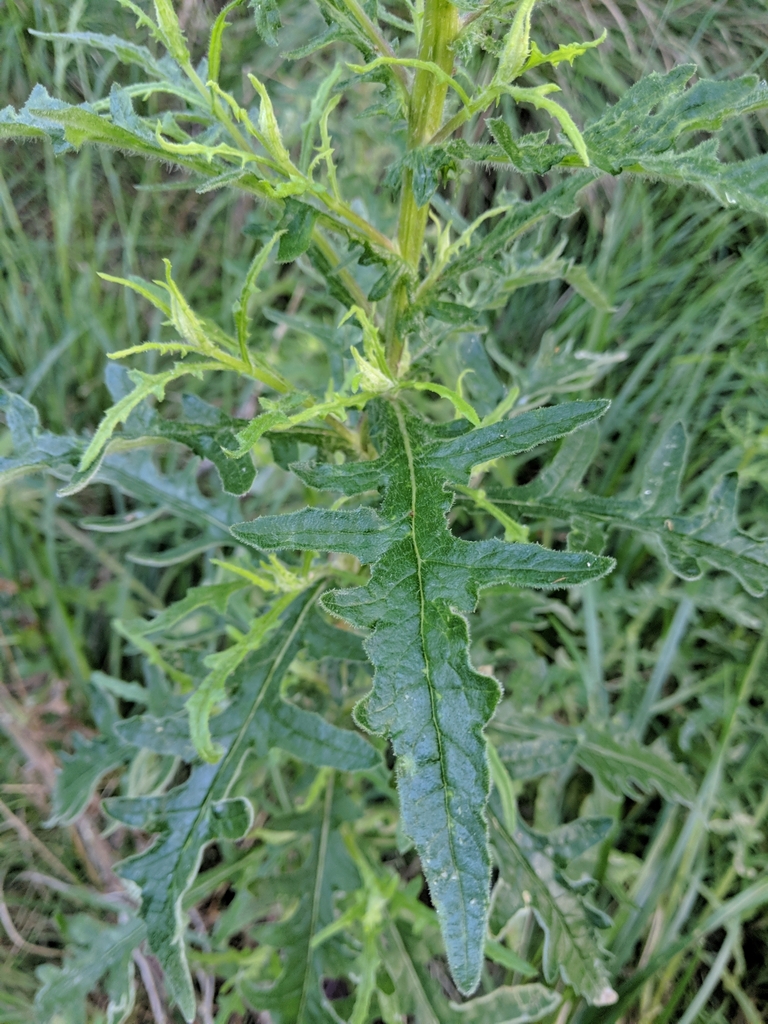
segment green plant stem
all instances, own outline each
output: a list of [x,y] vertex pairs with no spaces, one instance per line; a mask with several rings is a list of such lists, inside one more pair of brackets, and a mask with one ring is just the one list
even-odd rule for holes
[[[380,55],[393,58],[397,55],[377,26],[371,20],[357,0],[343,0],[345,6],[376,50]],[[402,90],[407,93],[408,81],[404,68],[393,67],[392,70],[399,83]]]
[[[422,69],[416,71],[410,101],[407,149],[413,149],[423,145],[436,133],[441,124],[448,85],[432,72]],[[418,56],[419,60],[433,62],[450,76],[454,61],[452,45],[459,31],[458,10],[447,0],[426,0]],[[403,176],[398,229],[398,241],[402,257],[414,271],[418,270],[428,215],[429,205],[418,207],[413,188],[413,171],[406,170]],[[390,300],[385,328],[388,361],[393,370],[397,369],[402,350],[402,342],[397,333],[397,321],[408,300],[406,283],[402,282],[394,289]]]

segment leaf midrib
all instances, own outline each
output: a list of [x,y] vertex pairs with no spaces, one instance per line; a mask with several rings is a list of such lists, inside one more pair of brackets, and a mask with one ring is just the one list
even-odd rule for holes
[[[431,719],[437,743],[444,807],[448,833],[448,841],[453,871],[457,877],[463,905],[464,895],[462,881],[462,872],[458,869],[448,792],[448,783],[443,742],[436,710],[437,695],[431,678],[429,660],[427,655],[425,610],[426,602],[425,588],[423,576],[423,561],[418,545],[416,533],[416,524],[418,512],[418,492],[414,458],[409,435],[400,405],[393,403],[407,459],[411,489],[411,539],[416,563],[419,598],[419,630],[425,669],[424,674],[429,694]],[[461,922],[465,960],[469,960],[469,941],[463,916]]]
[[[273,677],[287,650],[293,642],[314,602],[310,599],[301,611],[293,627],[289,632],[277,655],[273,660],[262,686],[234,740],[220,762],[219,768],[211,783],[183,844],[182,850],[186,852],[191,844],[191,838],[195,833],[197,826],[208,812],[211,804],[216,800],[226,798],[239,773],[239,763],[230,768],[235,758],[239,758],[241,764],[247,750],[240,750],[255,715],[266,695]],[[214,796],[217,784],[229,769],[230,777],[221,796]],[[183,898],[183,891],[178,898],[179,904]]]

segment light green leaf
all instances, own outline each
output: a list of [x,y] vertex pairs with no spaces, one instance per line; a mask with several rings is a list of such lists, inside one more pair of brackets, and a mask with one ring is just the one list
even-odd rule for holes
[[244,280],[242,288],[238,299],[233,306],[233,316],[235,323],[236,331],[241,353],[245,362],[249,362],[250,356],[248,349],[248,331],[249,327],[248,304],[251,293],[259,290],[256,285],[257,278],[266,265],[274,246],[282,237],[281,232],[276,231],[254,256]]
[[44,114],[54,116],[68,108],[68,104],[51,96],[42,84],[36,84],[23,108],[16,112],[12,106],[5,107],[0,113],[0,139],[21,138],[43,138],[47,136],[52,139],[54,152],[59,153],[71,151],[72,147],[64,137],[64,131]]
[[189,65],[191,60],[184,35],[174,8],[172,0],[154,0],[154,4],[157,21],[167,49],[171,56],[183,66]]
[[128,376],[135,386],[133,390],[110,407],[104,415],[91,441],[82,455],[77,470],[69,484],[59,492],[63,495],[69,495],[82,489],[89,481],[92,475],[87,472],[103,458],[107,445],[118,426],[126,421],[133,411],[147,398],[154,397],[160,401],[164,399],[167,385],[178,378],[190,374],[200,377],[205,369],[216,368],[216,364],[200,363],[176,363],[171,370],[156,374],[150,374],[134,369],[128,371]]
[[114,730],[121,740],[130,747],[144,749],[165,756],[179,757],[188,762],[192,762],[197,755],[190,734],[189,715],[185,712],[170,716],[158,717],[147,714],[127,718],[116,723]]
[[[446,439],[395,403],[382,401],[370,407],[377,447],[384,453],[358,476],[351,466],[293,467],[314,483],[346,492],[377,470],[384,497],[381,516],[366,508],[346,513],[309,510],[247,523],[254,544],[345,551],[374,563],[367,586],[325,594],[322,602],[331,613],[359,627],[375,629],[365,648],[376,669],[373,689],[356,710],[357,721],[373,733],[390,735],[398,761],[398,778],[404,829],[416,844],[441,923],[452,974],[461,991],[473,992],[481,970],[491,879],[484,808],[490,787],[483,729],[499,700],[498,683],[472,670],[467,657],[467,622],[452,610],[472,611],[480,588],[502,581],[537,586],[580,583],[610,571],[612,562],[586,554],[574,556],[530,545],[487,541],[469,543],[452,538],[445,519],[452,498],[442,487],[446,479],[465,482],[474,464],[525,449],[592,421],[606,409],[603,403],[574,403],[543,410]],[[245,525],[232,529],[238,539],[246,539]],[[355,540],[352,533],[362,525],[367,532]]]
[[515,778],[531,778],[562,767],[571,758],[599,779],[611,791],[638,799],[643,793],[658,792],[669,800],[689,805],[695,795],[691,782],[680,766],[655,748],[644,746],[632,737],[620,733],[612,734],[587,722],[573,727],[560,725],[550,721],[534,721],[525,719],[512,722],[499,722],[494,724],[502,734],[512,733],[520,737],[513,741],[507,740],[498,745],[499,755]]
[[201,682],[187,703],[192,741],[200,757],[207,762],[217,762],[225,751],[212,742],[209,725],[211,717],[218,703],[225,699],[227,680],[249,655],[262,647],[269,636],[278,626],[281,616],[292,600],[292,595],[286,594],[276,600],[271,608],[253,621],[247,633],[235,643],[223,651],[209,655],[204,660],[204,664],[211,670]]
[[429,382],[410,382],[408,386],[420,391],[430,391],[447,399],[452,403],[457,413],[469,421],[475,427],[480,426],[480,420],[475,410],[467,400],[462,397],[459,393],[445,386]]
[[487,124],[494,137],[505,153],[514,167],[521,173],[545,174],[563,159],[571,150],[565,144],[548,144],[549,132],[525,134],[516,140],[510,128],[502,118],[488,118]]
[[502,743],[498,749],[499,756],[507,767],[513,779],[518,780],[532,779],[561,768],[566,765],[576,749],[577,739],[566,736],[541,736],[533,739]]
[[91,675],[91,683],[95,686],[124,700],[142,705],[148,703],[148,692],[146,688],[136,683],[126,682],[96,670]]
[[191,459],[182,471],[166,475],[159,470],[148,451],[144,450],[111,456],[100,466],[99,479],[118,487],[142,504],[163,506],[169,513],[199,528],[208,540],[221,540],[228,537],[228,524],[237,518],[238,502],[229,495],[221,494],[213,498],[202,493],[197,483],[198,459]]
[[566,863],[580,856],[587,850],[605,839],[614,825],[614,818],[606,817],[581,817],[558,827],[545,834],[537,833],[530,830],[528,834],[535,839],[546,854]]
[[[345,409],[363,407],[372,394],[362,391],[352,395],[335,394],[324,400],[317,402],[308,397],[305,408],[291,414],[280,409],[272,409],[259,415],[237,435],[238,447],[228,454],[237,457],[247,453],[259,439],[267,433],[300,425],[309,421],[332,415],[345,415]],[[289,397],[293,408],[297,407],[295,399],[301,400],[302,395],[293,395]]]
[[[260,107],[258,125],[266,147],[273,159],[277,161],[288,174],[295,171],[289,153],[285,147],[269,94],[263,83],[252,74],[248,74],[248,79],[260,97]],[[304,191],[306,185],[300,181],[294,184],[299,192]]]
[[133,635],[148,635],[152,633],[167,631],[193,612],[208,606],[221,615],[225,613],[229,599],[233,594],[247,585],[245,579],[219,584],[209,584],[190,588],[184,598],[170,605],[151,620],[132,620],[131,625]]
[[519,956],[506,946],[499,942],[488,939],[485,944],[485,956],[509,970],[516,971],[527,977],[534,977],[538,972],[536,968]]
[[136,64],[157,78],[162,79],[167,78],[167,70],[162,67],[147,48],[114,35],[105,35],[93,32],[42,32],[31,29],[29,34],[46,40],[66,42],[100,49],[113,54],[124,64]]
[[493,83],[507,84],[519,76],[528,62],[531,45],[530,37],[532,13],[536,0],[520,0],[516,8],[514,18],[503,44],[501,55]]
[[548,93],[559,90],[553,83],[532,88],[522,88],[509,86],[504,90],[518,103],[528,103],[539,109],[544,110],[557,120],[576,151],[585,167],[590,165],[589,155],[583,136],[570,115],[560,104],[549,98]]
[[[349,946],[341,936],[331,935],[322,943],[313,943],[312,939],[334,922],[334,890],[351,891],[359,885],[359,877],[340,836],[339,823],[345,816],[342,795],[336,800],[335,781],[332,774],[326,782],[324,797],[319,808],[310,815],[287,814],[273,817],[273,826],[289,836],[299,830],[303,841],[298,851],[294,845],[290,851],[293,855],[284,868],[258,880],[252,888],[272,922],[257,926],[258,942],[280,951],[280,973],[276,979],[258,979],[246,974],[238,984],[239,992],[253,1010],[267,1012],[274,1024],[330,1024],[334,1021],[323,993],[322,982],[339,962],[349,965]],[[278,920],[270,911],[276,904],[282,912]],[[297,868],[300,853],[303,859]]]
[[0,387],[0,412],[4,413],[11,438],[14,453],[13,457],[0,457],[0,485],[6,485],[16,478],[36,472],[73,467],[79,459],[85,446],[80,440],[74,437],[55,435],[50,432],[41,430],[38,410],[21,396]]
[[590,277],[586,268],[580,264],[573,264],[565,271],[564,278],[570,286],[597,309],[603,312],[614,312],[615,310],[601,289]]
[[[104,115],[93,112],[87,105],[75,106],[64,104],[58,107],[47,104],[43,107],[31,109],[41,125],[47,125],[49,134],[62,134],[67,143],[78,150],[84,143],[100,144],[158,159],[167,159],[167,153],[137,121],[130,127],[119,124],[114,118],[110,119]],[[29,106],[33,103],[34,92],[28,102]]]
[[543,64],[548,64],[555,66],[566,61],[572,66],[575,59],[588,51],[601,45],[607,39],[607,29],[599,37],[593,41],[577,42],[558,46],[556,50],[544,53],[539,48],[535,42],[532,43],[530,55],[523,70],[528,71]]
[[768,160],[765,154],[743,161],[725,164],[718,159],[718,141],[713,139],[683,153],[672,152],[644,157],[641,168],[644,172],[668,182],[700,186],[726,207],[736,206],[759,214],[768,215]]
[[218,14],[211,30],[208,54],[208,79],[218,84],[224,31],[228,25],[227,18],[228,14],[242,4],[245,0],[230,0]]
[[576,210],[576,195],[597,176],[592,170],[580,169],[571,176],[563,179],[546,192],[529,202],[519,202],[502,216],[487,234],[455,252],[440,276],[441,283],[445,284],[492,261],[497,254],[505,250],[518,238],[546,217],[552,215],[565,218],[571,216]]

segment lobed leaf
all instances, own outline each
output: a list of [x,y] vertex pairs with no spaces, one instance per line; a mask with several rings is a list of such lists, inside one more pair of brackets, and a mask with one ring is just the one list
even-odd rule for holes
[[585,769],[598,778],[609,791],[623,794],[637,799],[640,794],[656,791],[668,800],[689,805],[693,803],[696,791],[680,766],[654,749],[643,746],[638,740],[627,736],[610,736],[604,731],[586,724],[576,752],[576,759]]
[[551,466],[535,481],[524,487],[488,490],[488,496],[499,506],[510,506],[534,516],[551,516],[635,531],[648,536],[661,553],[670,570],[683,579],[692,580],[702,577],[702,562],[733,575],[750,594],[761,598],[768,590],[768,541],[754,539],[740,529],[738,522],[738,475],[730,472],[713,486],[703,511],[685,515],[680,513],[679,485],[685,466],[686,439],[683,425],[677,422],[664,434],[648,461],[639,499],[602,498],[575,491],[592,457],[594,447],[578,448],[587,438],[565,443]]
[[768,160],[762,156],[738,163],[722,164],[717,157],[717,140],[709,140],[691,149],[677,151],[676,144],[682,135],[696,131],[717,132],[727,119],[768,108],[768,86],[752,74],[730,81],[700,80],[687,89],[686,84],[696,72],[695,65],[682,65],[665,74],[652,73],[631,87],[617,103],[585,130],[584,137],[590,157],[599,168],[614,174],[626,170],[653,175],[667,181],[697,185],[707,190],[725,205],[735,204],[758,213],[768,214]]
[[690,805],[695,795],[691,781],[681,767],[666,754],[618,731],[614,734],[585,722],[575,727],[563,726],[550,721],[524,721],[495,723],[500,732],[513,732],[519,738],[502,742],[497,751],[514,779],[534,778],[564,766],[572,759],[601,781],[608,791],[638,799],[644,794],[657,792],[670,801]]
[[486,995],[467,1001],[460,1005],[450,1004],[457,1015],[456,1024],[463,1022],[467,1024],[526,1024],[540,1020],[553,1014],[561,1004],[562,998],[559,993],[553,991],[538,983],[513,986],[500,986]]
[[86,999],[101,981],[107,995],[106,1024],[124,1024],[131,1015],[136,1000],[132,954],[146,934],[142,922],[133,917],[113,926],[106,927],[88,915],[77,915],[67,920],[65,928],[72,947],[61,968],[47,963],[37,969],[37,977],[42,983],[35,996],[35,1019],[38,1024],[80,1024],[87,1019]]
[[0,387],[0,409],[5,415],[14,451],[13,457],[0,457],[0,485],[6,484],[17,478],[34,472],[58,470],[66,471],[80,460],[84,445],[78,438],[58,435],[42,430],[38,410],[21,396]]
[[[189,1022],[195,1017],[195,1000],[184,948],[182,901],[196,874],[205,846],[216,839],[238,839],[249,829],[254,814],[248,800],[230,795],[248,751],[264,756],[272,746],[280,746],[294,756],[315,764],[350,771],[376,768],[380,755],[360,736],[332,725],[318,715],[288,704],[280,694],[281,681],[300,645],[303,630],[314,609],[319,589],[315,587],[292,600],[271,638],[239,665],[235,677],[239,689],[228,708],[211,722],[212,736],[224,752],[218,764],[195,764],[186,782],[159,796],[112,798],[104,803],[109,814],[120,822],[158,835],[150,848],[120,863],[118,873],[138,885],[142,896],[141,916],[146,923],[148,942],[162,964],[169,992]],[[178,717],[124,723],[119,731],[123,741],[152,744],[150,749],[190,753],[188,724]]]
[[274,47],[278,46],[277,37],[277,31],[282,27],[278,7],[277,0],[248,0],[248,4],[253,12],[254,19],[258,33],[268,45]]
[[256,470],[250,453],[234,458],[226,453],[237,446],[236,434],[244,421],[232,418],[193,395],[182,395],[183,419],[169,420],[155,414],[144,419],[143,423],[134,430],[124,430],[123,436],[129,436],[164,439],[185,445],[197,455],[213,463],[226,493],[238,496],[246,493],[251,487],[256,475]]
[[91,712],[101,735],[91,741],[78,733],[74,733],[72,739],[74,750],[70,753],[64,752],[60,755],[62,766],[58,772],[53,797],[51,814],[46,824],[49,828],[58,824],[69,824],[79,816],[88,804],[101,778],[107,773],[124,764],[130,759],[131,751],[113,731],[113,727],[119,720],[116,703],[112,695],[91,687],[90,698]]
[[542,837],[540,841],[520,825],[511,836],[495,814],[490,814],[492,838],[502,877],[516,895],[527,892],[536,918],[546,934],[543,959],[543,972],[548,983],[553,983],[558,974],[593,1006],[608,1006],[616,1002],[618,997],[611,984],[606,964],[606,954],[597,937],[592,920],[580,896],[568,887],[557,870],[555,863],[542,847],[550,837]]
[[277,815],[272,822],[283,834],[301,833],[303,851],[310,844],[300,866],[296,868],[296,850],[288,868],[259,879],[252,888],[268,912],[276,903],[280,909],[290,908],[277,919],[260,925],[257,930],[259,942],[282,952],[280,973],[271,983],[244,976],[237,988],[248,1005],[258,1011],[266,1011],[275,1024],[294,1024],[300,1022],[329,1024],[336,1017],[329,1012],[322,985],[323,978],[336,976],[349,967],[349,947],[335,936],[317,945],[312,939],[334,922],[334,890],[354,890],[359,884],[358,874],[342,840],[340,825],[351,816],[341,794],[336,794],[333,775],[326,782],[324,801],[320,810],[308,815]]
[[448,481],[465,482],[475,464],[528,448],[593,420],[607,408],[603,403],[574,403],[536,412],[446,438],[395,403],[380,402],[372,406],[373,430],[382,454],[359,471],[354,465],[293,466],[307,482],[348,493],[361,482],[377,482],[384,495],[380,515],[369,509],[339,512],[314,509],[263,518],[232,528],[235,537],[261,546],[345,551],[373,564],[370,582],[364,587],[327,593],[322,602],[331,613],[357,626],[374,630],[365,647],[376,670],[372,692],[356,708],[356,720],[371,733],[389,735],[398,761],[398,779],[403,827],[416,844],[440,921],[453,977],[461,991],[468,993],[476,988],[482,964],[490,886],[490,866],[484,810],[490,784],[483,731],[499,699],[499,686],[493,679],[475,672],[469,663],[467,621],[452,609],[472,611],[481,588],[501,582],[538,586],[570,585],[605,574],[613,563],[591,555],[548,551],[536,545],[460,541],[449,534],[445,517],[452,499],[443,487]]
[[296,512],[273,516],[263,516],[254,521],[233,526],[230,530],[236,539],[260,550],[272,551],[288,549],[318,551],[331,550],[353,555],[366,565],[377,561],[394,542],[408,535],[409,527],[405,522],[390,522],[368,508],[341,511],[307,508]]
[[131,42],[115,35],[106,35],[94,32],[83,31],[79,32],[42,32],[32,29],[29,34],[45,40],[67,42],[103,50],[112,54],[125,64],[135,64],[159,79],[166,79],[169,70],[168,66],[156,60],[147,47]]

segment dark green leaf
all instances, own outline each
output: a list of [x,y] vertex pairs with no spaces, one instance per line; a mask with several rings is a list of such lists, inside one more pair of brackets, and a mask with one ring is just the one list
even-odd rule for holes
[[236,432],[243,427],[244,421],[234,419],[193,395],[184,395],[183,400],[184,420],[168,420],[155,413],[133,431],[128,429],[123,432],[126,437],[134,436],[161,437],[185,445],[202,458],[206,458],[215,465],[224,489],[228,494],[241,495],[247,492],[253,483],[256,472],[250,453],[235,459],[225,453],[237,448]]
[[353,555],[368,564],[376,561],[394,543],[408,534],[409,526],[403,521],[393,523],[381,517],[370,508],[338,511],[312,508],[307,508],[296,512],[275,516],[264,516],[254,521],[233,526],[230,531],[237,540],[261,550],[332,550]]
[[360,662],[368,661],[361,638],[347,629],[331,625],[317,612],[308,620],[304,636],[308,651],[311,657],[319,660],[327,658]]
[[273,47],[278,46],[277,33],[281,26],[281,22],[278,7],[277,0],[248,0],[249,6],[253,12],[257,30],[266,43]]
[[376,302],[386,297],[394,287],[402,275],[403,270],[399,263],[395,263],[387,268],[384,272],[373,284],[368,294],[369,301]]
[[502,457],[528,450],[538,445],[564,436],[593,421],[605,413],[611,404],[606,400],[602,399],[589,402],[572,402],[537,410],[488,426],[479,428],[453,440],[442,443],[432,456],[429,462],[444,471],[449,479],[458,481],[468,476],[474,466]]
[[308,204],[289,197],[285,202],[285,209],[276,230],[285,230],[279,241],[277,260],[281,263],[293,262],[306,252],[310,244],[314,225],[318,215],[318,210]]
[[[271,746],[281,746],[296,757],[318,764],[348,770],[372,769],[379,763],[378,753],[359,735],[333,726],[318,715],[286,703],[280,695],[281,680],[298,650],[307,619],[313,612],[317,591],[316,587],[295,599],[283,616],[280,628],[264,646],[250,655],[235,672],[236,696],[226,711],[212,720],[211,733],[225,753],[218,764],[195,765],[187,782],[160,796],[109,799],[105,805],[111,816],[135,828],[158,835],[152,847],[120,864],[118,873],[138,884],[142,894],[141,914],[146,923],[149,944],[163,966],[169,991],[189,1021],[195,1016],[195,1002],[183,943],[182,897],[195,878],[205,846],[216,839],[237,839],[249,829],[253,813],[246,798],[229,796],[248,750],[265,756]],[[181,718],[130,720],[119,729],[126,742],[147,743],[150,749],[188,754],[190,750]]]
[[604,402],[564,404],[445,440],[396,404],[382,403],[374,407],[374,428],[383,454],[357,474],[353,466],[294,467],[310,482],[349,493],[352,487],[376,482],[384,492],[381,517],[369,509],[341,512],[309,509],[232,528],[236,537],[263,546],[346,551],[374,564],[368,586],[326,594],[322,602],[331,613],[360,627],[376,630],[365,646],[376,669],[373,690],[357,708],[356,716],[365,729],[390,736],[398,759],[398,778],[404,829],[415,841],[440,919],[453,977],[462,992],[474,990],[481,967],[489,900],[490,874],[484,813],[489,783],[483,729],[500,697],[497,682],[472,670],[467,657],[467,625],[453,610],[472,611],[480,588],[501,582],[540,586],[583,582],[609,572],[612,562],[585,554],[571,555],[530,545],[505,544],[499,541],[464,542],[451,537],[445,519],[451,500],[443,486],[446,480],[465,481],[475,464],[535,445],[593,420],[605,410]]

